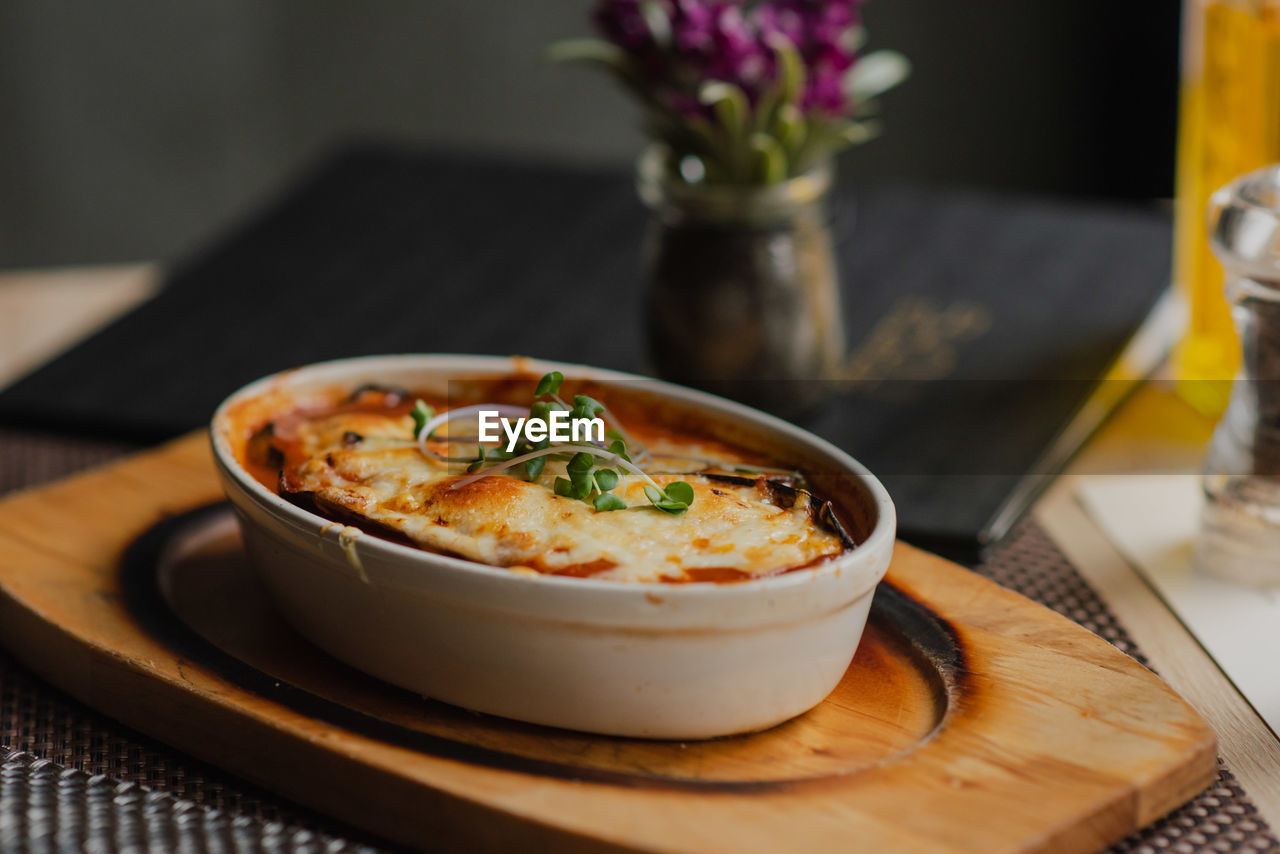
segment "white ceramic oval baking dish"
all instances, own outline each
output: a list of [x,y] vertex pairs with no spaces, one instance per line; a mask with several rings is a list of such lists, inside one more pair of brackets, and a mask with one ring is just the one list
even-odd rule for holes
[[[895,508],[883,487],[862,465],[827,442],[776,418],[714,396],[635,376],[578,366],[509,358],[448,355],[395,355],[325,362],[263,378],[234,393],[219,407],[212,420],[212,446],[221,480],[238,516],[248,553],[283,616],[305,636],[343,662],[422,695],[478,711],[540,724],[613,735],[678,739],[707,738],[763,729],[801,714],[822,701],[842,677],[861,637],[876,585],[887,571],[895,536]],[[757,447],[822,476],[821,492],[862,528],[860,546],[820,566],[746,582],[663,584],[524,575],[395,543],[342,526],[291,504],[257,482],[237,460],[251,426],[306,400],[371,382],[427,391],[459,378],[553,371],[571,377],[620,384],[724,426],[737,444]]]

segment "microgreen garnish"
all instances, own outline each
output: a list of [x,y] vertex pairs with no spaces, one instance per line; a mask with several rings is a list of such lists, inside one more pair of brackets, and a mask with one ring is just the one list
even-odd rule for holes
[[564,379],[563,373],[557,371],[553,371],[544,375],[540,380],[535,389],[535,397],[542,397],[546,395],[552,395],[556,394]]
[[[437,415],[424,401],[418,401],[413,410],[414,436],[424,454],[443,462],[466,462],[468,476],[454,482],[451,488],[460,488],[481,478],[506,472],[516,467],[527,481],[537,481],[544,475],[548,458],[564,463],[564,476],[557,475],[552,481],[551,490],[558,496],[589,502],[598,512],[626,509],[627,503],[612,491],[621,483],[622,473],[643,478],[645,494],[656,508],[671,514],[684,513],[693,502],[694,490],[687,482],[679,481],[662,486],[635,462],[647,460],[650,453],[641,446],[634,459],[628,447],[629,437],[618,423],[610,419],[605,405],[587,395],[575,395],[571,405],[557,395],[565,377],[560,372],[552,371],[543,376],[535,386],[533,402],[526,412],[515,407],[492,404],[463,407]],[[504,450],[479,445],[475,458],[457,459],[440,455],[426,446],[435,429],[454,418],[476,415],[482,410],[498,410],[503,417],[514,418],[527,416],[524,432]],[[613,424],[605,433],[611,441],[607,448],[599,444],[553,442],[547,439],[529,439],[528,424],[535,421],[551,422],[551,412],[567,411],[571,419],[603,417]]]
[[545,467],[546,457],[537,457],[524,462],[526,480],[533,481],[538,479]]
[[414,426],[414,438],[417,439],[422,435],[423,429],[426,425],[434,416],[434,409],[422,400],[418,398],[411,412]]
[[606,492],[596,497],[592,503],[596,511],[601,512],[626,509],[628,506],[624,500],[612,494]]
[[692,504],[694,499],[694,491],[691,485],[684,481],[676,481],[667,485],[665,492],[668,498],[672,501],[683,504],[686,508]]
[[619,480],[618,474],[611,469],[603,468],[595,472],[594,476],[597,487],[603,493],[608,493],[616,486]]
[[604,406],[597,401],[585,395],[575,395],[574,400],[574,405],[571,411],[571,417],[576,418],[584,418],[589,419],[598,416],[605,411]]
[[667,485],[666,490],[646,484],[644,490],[646,495],[654,506],[665,512],[678,515],[686,511],[693,501],[694,495],[692,486],[684,481],[677,481]]

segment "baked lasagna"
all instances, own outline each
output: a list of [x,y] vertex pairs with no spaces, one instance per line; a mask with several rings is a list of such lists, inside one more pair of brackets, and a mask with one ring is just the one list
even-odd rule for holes
[[640,406],[611,400],[609,389],[580,386],[572,396],[559,385],[564,378],[550,376],[494,382],[483,391],[498,399],[493,409],[507,413],[517,410],[537,418],[560,407],[606,419],[609,439],[582,444],[526,441],[516,448],[478,439],[476,415],[485,405],[417,394],[401,389],[366,386],[318,406],[312,402],[246,427],[241,461],[259,481],[288,500],[328,518],[406,544],[518,572],[633,582],[732,582],[768,576],[820,564],[857,545],[833,505],[811,491],[804,473],[701,432],[695,424],[654,417]]

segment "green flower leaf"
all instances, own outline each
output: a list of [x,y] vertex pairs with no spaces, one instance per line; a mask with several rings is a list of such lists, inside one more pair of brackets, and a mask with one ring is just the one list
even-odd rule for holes
[[597,416],[604,412],[605,407],[597,401],[590,397],[585,395],[575,395],[574,400],[575,410],[580,409],[587,411],[591,413],[589,417]]
[[774,135],[786,151],[793,155],[800,150],[805,140],[808,128],[803,115],[799,108],[792,104],[787,104],[778,110],[774,125]]
[[554,62],[567,62],[600,65],[611,71],[619,72],[627,68],[627,62],[625,52],[613,44],[599,39],[587,38],[577,38],[558,41],[550,45],[547,51],[547,58]]
[[633,462],[628,454],[625,441],[620,438],[616,438],[609,446],[609,451],[629,462]]
[[842,81],[842,88],[847,96],[856,103],[874,98],[904,81],[910,74],[910,63],[902,54],[893,51],[879,50],[861,56],[845,75]]
[[788,175],[788,160],[787,155],[779,141],[771,136],[763,133],[754,133],[750,139],[750,146],[756,158],[756,174],[760,182],[767,185],[782,182]]
[[564,497],[573,497],[573,485],[571,481],[563,477],[556,477],[553,485],[553,489],[556,495]]
[[741,88],[733,84],[721,81],[709,81],[702,86],[699,95],[699,100],[712,108],[718,120],[731,139],[737,139],[743,136],[750,107],[747,97]]
[[787,104],[798,104],[805,88],[807,75],[804,62],[793,42],[787,37],[779,33],[771,41],[770,45],[775,51],[778,61],[778,82],[781,92],[781,100]]
[[880,123],[872,120],[865,120],[860,122],[851,122],[839,129],[839,137],[845,144],[856,145],[864,143],[880,135],[882,129]]
[[642,0],[639,4],[639,11],[656,44],[663,47],[669,46],[672,41],[672,32],[671,21],[662,3],[652,0]]
[[619,479],[618,474],[611,469],[604,468],[597,471],[594,476],[597,486],[601,492],[608,492],[617,486]]
[[570,473],[588,473],[594,465],[594,458],[590,453],[581,452],[575,453],[568,463],[567,468]]

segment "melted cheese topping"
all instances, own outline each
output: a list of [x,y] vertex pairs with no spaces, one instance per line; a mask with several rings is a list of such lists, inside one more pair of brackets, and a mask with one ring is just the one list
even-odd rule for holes
[[[816,501],[805,491],[781,492],[764,481],[731,482],[697,474],[652,474],[660,485],[683,479],[692,485],[696,499],[685,513],[673,516],[652,506],[643,494],[644,478],[623,474],[613,492],[629,504],[626,510],[598,512],[587,502],[555,495],[551,487],[556,476],[564,474],[564,463],[550,461],[536,483],[498,473],[455,488],[465,476],[455,466],[427,457],[411,442],[412,420],[400,413],[350,412],[304,420],[290,426],[292,451],[280,474],[280,494],[305,504],[309,501],[322,513],[402,538],[424,548],[515,570],[627,581],[727,581],[769,575],[814,563],[845,550],[839,537],[816,522]],[[699,456],[706,451],[696,443],[667,439],[661,443],[661,452]],[[432,443],[438,453],[449,454],[446,443]]]

